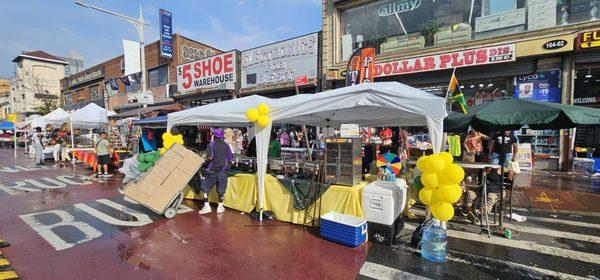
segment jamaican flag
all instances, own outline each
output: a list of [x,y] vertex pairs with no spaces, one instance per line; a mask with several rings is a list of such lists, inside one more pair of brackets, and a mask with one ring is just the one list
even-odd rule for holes
[[452,103],[459,107],[464,114],[467,114],[467,105],[466,100],[460,88],[458,79],[456,77],[454,73],[453,74],[450,81],[449,86],[448,93],[449,91],[452,101]]

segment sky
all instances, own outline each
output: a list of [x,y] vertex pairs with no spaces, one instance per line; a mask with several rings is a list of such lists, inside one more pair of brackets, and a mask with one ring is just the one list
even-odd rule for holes
[[[144,19],[152,25],[145,28],[145,42],[150,43],[158,40],[158,13],[159,7],[173,12],[173,32],[225,51],[233,49],[242,50],[321,30],[321,0],[176,0],[170,1],[142,0]],[[76,5],[73,1],[55,0],[3,0],[0,27],[2,34],[0,38],[0,77],[11,77],[16,66],[11,61],[22,51],[42,50],[57,56],[67,56],[71,50],[83,54],[85,69],[123,53],[122,39],[138,41],[137,32],[132,25],[116,17]],[[84,2],[136,18],[138,14],[138,0],[81,0]]]

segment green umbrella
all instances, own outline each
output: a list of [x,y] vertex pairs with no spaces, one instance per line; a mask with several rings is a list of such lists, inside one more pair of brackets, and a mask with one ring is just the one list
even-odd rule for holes
[[577,127],[579,125],[600,125],[600,109],[591,108],[580,106],[568,105],[550,102],[545,102],[523,99],[517,99],[505,97],[498,100],[485,103],[469,108],[468,114],[453,112],[444,120],[444,130],[447,132],[465,132],[469,126],[484,132],[492,131],[513,130],[520,129],[523,125],[527,125],[532,129],[560,129]]
[[[477,130],[485,132],[511,130],[516,130],[521,128],[522,126],[527,125],[532,129],[558,129],[573,128],[579,125],[600,125],[600,109],[599,109],[555,103],[505,97],[500,99],[475,106],[468,109],[468,114],[453,112],[444,120],[444,131],[457,133],[464,132],[471,126]],[[501,191],[500,206],[500,216],[499,223],[500,229],[503,225],[503,198]],[[504,153],[500,157],[501,166],[504,164]],[[501,185],[504,185],[504,177],[502,177]]]

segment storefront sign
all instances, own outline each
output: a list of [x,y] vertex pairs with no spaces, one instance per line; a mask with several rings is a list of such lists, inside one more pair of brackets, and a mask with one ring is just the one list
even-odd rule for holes
[[205,48],[203,49],[192,46],[187,45],[183,44],[185,45],[181,45],[181,57],[183,61],[181,62],[190,62],[215,55],[216,53],[215,51],[209,48]]
[[560,70],[552,70],[550,71],[538,72],[534,74],[518,76],[516,78],[515,97],[521,99],[532,99],[540,101],[547,101],[561,103]]
[[382,17],[412,11],[420,7],[422,3],[422,0],[403,0],[399,1],[391,1],[381,6],[378,10],[378,15]]
[[591,48],[600,47],[600,30],[593,30],[595,31],[590,31],[579,33],[577,39],[577,48],[580,49],[584,49]]
[[305,76],[309,79],[313,79],[317,78],[318,61],[318,33],[311,34],[277,43],[248,50],[242,52],[241,73],[241,89],[267,85],[275,85],[285,83],[293,83],[296,77]]
[[346,86],[351,86],[356,84],[373,82],[374,76],[375,50],[376,48],[362,48],[356,50],[352,55],[349,60],[347,68],[346,77]]
[[358,124],[341,124],[340,129],[340,137],[349,138],[357,138],[360,136],[359,132],[359,128]]
[[600,104],[600,96],[596,96],[598,97],[588,97],[574,98],[574,100],[573,100],[575,105],[581,105],[596,104]]
[[296,78],[295,83],[296,86],[300,86],[308,84],[308,77],[306,76],[303,76]]
[[159,11],[160,17],[159,21],[161,30],[160,46],[161,56],[168,58],[173,58],[173,49],[172,26],[172,13],[166,10],[160,9]]
[[177,78],[178,88],[181,91],[187,91],[199,89],[215,88],[235,82],[237,77],[236,72],[236,51],[232,51],[230,52],[221,54],[193,62],[180,65],[177,68]]
[[467,50],[443,54],[413,58],[405,59],[397,61],[381,63],[375,64],[374,73],[376,77],[381,77],[440,70],[464,67],[483,65],[515,61],[515,44],[504,45]]
[[517,57],[522,57],[555,53],[572,51],[574,48],[573,39],[573,35],[565,35],[561,36],[558,36],[520,42],[516,44],[516,51]]
[[73,78],[67,80],[67,88],[73,87],[93,80],[99,79],[104,77],[104,69],[103,67],[96,70],[91,71],[82,73],[80,74],[76,74],[77,76]]

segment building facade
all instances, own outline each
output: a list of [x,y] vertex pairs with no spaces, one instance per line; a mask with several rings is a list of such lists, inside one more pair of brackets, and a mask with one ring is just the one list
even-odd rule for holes
[[6,119],[7,115],[11,113],[10,103],[9,99],[10,91],[10,81],[7,79],[1,79],[0,77],[0,120],[5,119]]
[[[462,90],[471,106],[506,96],[574,104],[574,87],[587,88],[594,92],[592,85],[600,81],[586,77],[594,77],[595,70],[591,65],[597,62],[596,51],[586,51],[584,55],[576,52],[576,39],[579,33],[600,27],[598,2],[587,0],[435,0],[412,1],[408,0],[372,1],[323,0],[323,72],[326,80],[325,87],[332,88],[343,86],[348,59],[355,50],[361,47],[375,48],[375,81],[398,81],[445,97],[450,77],[454,71],[461,84]],[[573,130],[547,131],[524,130],[518,131],[520,143],[530,143],[536,162],[536,167],[551,169],[568,166],[571,153],[570,144],[573,138]]]
[[22,120],[29,115],[39,113],[45,113],[55,107],[60,105],[59,101],[61,96],[60,85],[60,81],[64,76],[64,67],[69,63],[57,57],[42,51],[35,51],[31,52],[23,52],[12,60],[16,65],[15,75],[11,80],[11,89],[9,97],[11,112],[17,114],[18,120]]
[[65,68],[65,77],[75,74],[83,70],[84,70],[84,62],[83,57],[80,53],[73,51],[71,51],[69,55],[70,56],[59,56],[62,60],[66,61],[69,63]]
[[[108,106],[109,109],[119,112],[135,109],[144,105],[137,102],[136,95],[141,89],[141,81],[124,77],[124,56],[122,55],[106,61],[73,75],[67,77],[61,80],[63,103],[66,110],[74,110],[82,107],[92,102],[96,103],[103,107]],[[177,34],[173,35],[174,53],[173,60],[160,56],[160,45],[159,40],[145,46],[146,73],[148,90],[153,94],[153,104],[167,104],[173,102],[173,95],[177,90],[176,65],[213,55],[222,52],[217,49]]]

